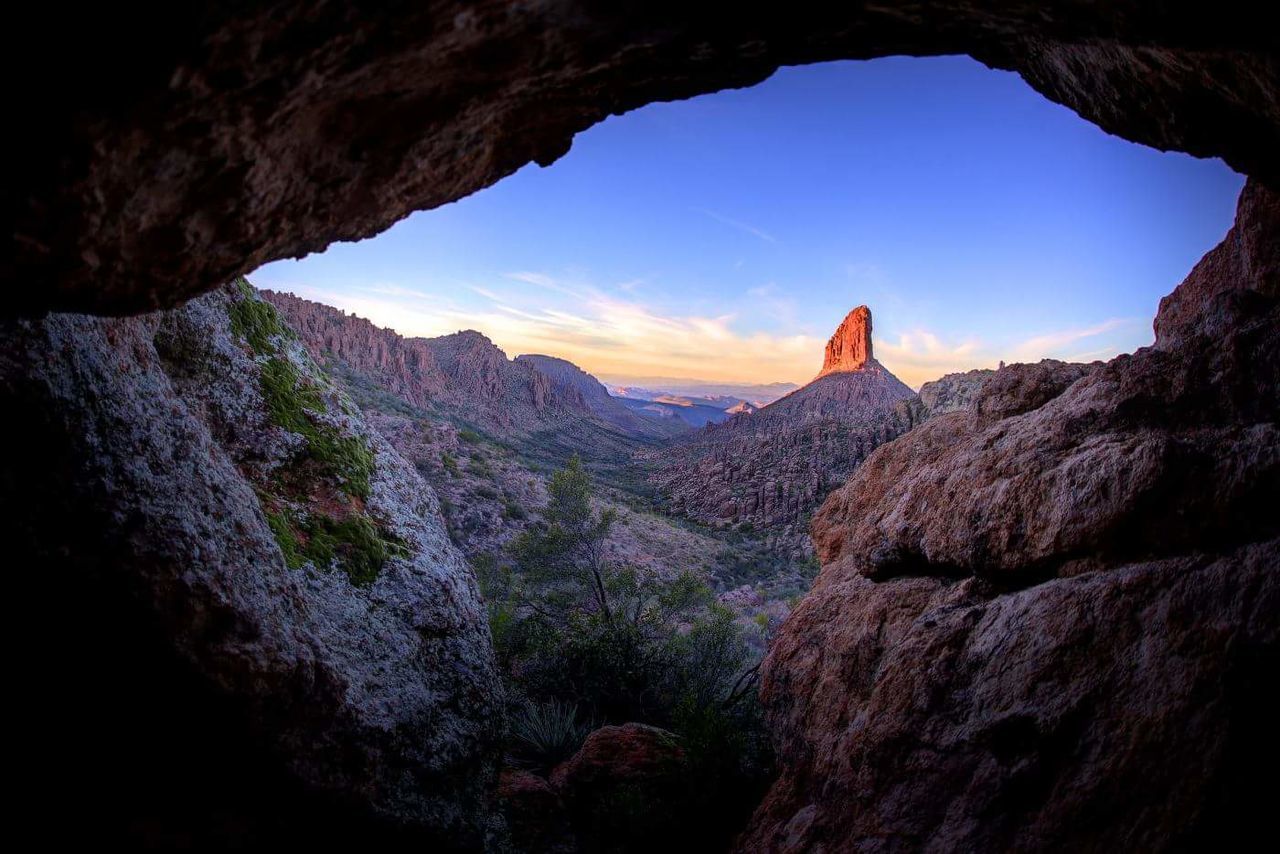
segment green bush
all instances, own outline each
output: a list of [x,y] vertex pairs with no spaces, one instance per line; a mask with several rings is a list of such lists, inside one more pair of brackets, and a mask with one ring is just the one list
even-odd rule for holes
[[[677,838],[695,850],[725,848],[771,780],[771,754],[757,705],[755,658],[745,632],[699,577],[688,571],[665,577],[610,562],[605,545],[615,515],[594,510],[592,480],[576,457],[550,479],[548,505],[540,518],[511,543],[506,562],[490,558],[475,564],[486,603],[494,646],[511,694],[532,704],[518,708],[510,753],[544,769],[564,760],[581,740],[579,732],[584,717],[604,723],[642,722],[674,732],[687,759],[677,806],[666,805],[658,816],[652,803],[596,803],[590,823],[607,814],[609,850],[641,850],[656,838]],[[620,826],[634,829],[618,836]]]

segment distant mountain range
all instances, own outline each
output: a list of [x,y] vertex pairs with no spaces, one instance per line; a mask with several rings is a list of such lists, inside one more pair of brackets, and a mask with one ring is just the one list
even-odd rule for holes
[[691,379],[663,378],[644,378],[643,381],[604,380],[611,394],[618,397],[656,401],[669,398],[671,402],[683,401],[725,409],[743,401],[762,407],[784,396],[799,387],[796,383],[782,382],[758,384],[721,383]]

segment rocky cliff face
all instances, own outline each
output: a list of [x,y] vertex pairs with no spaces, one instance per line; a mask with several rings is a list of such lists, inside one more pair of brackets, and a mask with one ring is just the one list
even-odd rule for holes
[[265,291],[262,296],[279,310],[315,359],[332,364],[336,373],[390,392],[421,409],[457,409],[471,422],[500,433],[526,433],[590,411],[579,389],[567,383],[557,383],[530,363],[511,360],[485,336],[473,330],[435,338],[407,338],[335,308],[282,293]]
[[1100,366],[1018,365],[989,378],[968,408],[939,416],[876,451],[824,505],[813,521],[813,537],[824,567],[812,591],[784,625],[763,667],[762,693],[780,753],[783,773],[741,840],[746,850],[995,850],[1135,848],[1157,850],[1241,841],[1267,821],[1253,778],[1275,761],[1280,738],[1259,716],[1251,686],[1277,673],[1280,521],[1272,510],[1280,499],[1280,283],[1274,247],[1280,242],[1280,202],[1254,182],[1242,193],[1236,226],[1161,306],[1156,345]]
[[812,382],[761,409],[703,429],[691,439],[661,451],[654,480],[669,497],[673,509],[706,523],[747,524],[771,531],[778,549],[804,553],[808,548],[807,519],[831,489],[842,483],[874,448],[908,430],[923,415],[899,404],[915,400],[915,394],[872,357],[870,309],[863,305],[849,313],[828,342],[823,370]]
[[849,313],[829,340],[824,351],[824,362],[818,377],[837,372],[861,370],[873,357],[871,311],[864,305],[856,308]]
[[22,535],[6,545],[23,568],[22,601],[47,605],[65,628],[47,642],[69,664],[32,673],[34,719],[26,727],[48,750],[33,778],[51,801],[82,803],[74,828],[99,841],[120,836],[162,844],[249,844],[330,838],[477,847],[488,833],[494,745],[501,725],[488,632],[473,576],[446,536],[434,493],[318,369],[269,307],[242,283],[169,312],[121,320],[64,315],[7,324],[0,347],[0,394],[23,453],[0,478],[0,508]]
[[968,408],[984,383],[996,373],[991,370],[972,370],[967,372],[948,374],[936,380],[923,384],[918,393],[924,412],[931,416]]

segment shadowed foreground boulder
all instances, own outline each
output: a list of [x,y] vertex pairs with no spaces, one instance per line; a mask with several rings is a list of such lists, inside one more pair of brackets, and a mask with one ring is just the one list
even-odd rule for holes
[[20,765],[27,791],[64,818],[39,825],[47,840],[222,846],[346,841],[476,848],[490,831],[489,794],[500,718],[494,702],[499,689],[481,604],[470,571],[448,540],[434,494],[317,368],[271,309],[243,285],[210,294],[174,311],[126,320],[62,315],[5,324],[0,352],[0,397],[14,444],[0,478],[0,509],[13,528],[5,549],[20,573],[14,600],[40,616],[30,645],[40,650],[18,674],[29,691],[18,730],[40,747],[38,762]]
[[812,591],[783,626],[763,666],[762,694],[784,771],[740,841],[744,850],[1154,850],[1242,841],[1268,824],[1279,736],[1260,699],[1280,674],[1280,428],[1280,264],[1280,201],[1252,183],[1242,193],[1235,227],[1162,305],[1155,346],[1095,367],[1052,364],[1010,366],[987,380],[967,410],[940,415],[876,452],[815,516],[812,534],[824,567]]

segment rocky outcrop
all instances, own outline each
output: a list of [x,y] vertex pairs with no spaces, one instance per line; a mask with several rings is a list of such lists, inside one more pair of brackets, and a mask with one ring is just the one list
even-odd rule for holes
[[818,377],[837,372],[861,370],[873,357],[871,312],[867,306],[863,305],[856,308],[849,313],[828,341],[824,353],[824,362]]
[[949,412],[967,409],[985,381],[996,373],[991,370],[978,369],[962,373],[947,374],[937,380],[925,383],[920,388],[918,393],[924,413],[931,417]]
[[493,827],[488,805],[501,719],[495,697],[499,690],[484,614],[471,572],[448,540],[433,492],[312,362],[272,310],[241,283],[165,313],[121,320],[65,315],[7,323],[0,348],[0,393],[18,453],[0,477],[0,507],[10,524],[7,553],[25,572],[17,594],[27,607],[47,610],[44,652],[66,666],[43,664],[30,674],[24,735],[42,746],[39,766],[23,775],[50,805],[76,803],[77,820],[56,834],[160,845],[248,845],[329,838],[478,848]]
[[57,2],[26,9],[2,55],[7,78],[25,80],[10,106],[11,123],[25,130],[6,139],[7,161],[23,165],[0,192],[12,242],[0,268],[4,280],[23,284],[5,290],[4,310],[138,311],[176,303],[267,262],[378,233],[413,210],[435,207],[480,189],[532,162],[547,165],[568,151],[573,135],[607,116],[650,103],[760,82],[782,65],[893,55],[970,54],[988,65],[1015,70],[1035,89],[1115,134],[1149,145],[1223,159],[1280,189],[1280,67],[1265,6],[1236,4],[1207,15],[1198,7],[1123,0],[1105,4],[948,1],[751,7],[729,17],[697,8],[552,0],[513,13],[507,2],[437,2],[398,12],[302,0],[247,9],[206,1],[181,4],[149,18],[161,39],[107,10],[70,14]]
[[872,313],[863,305],[848,314],[828,343],[823,371],[813,381],[753,413],[704,428],[691,438],[653,455],[656,470],[653,479],[667,495],[672,509],[706,523],[749,526],[770,531],[778,550],[803,554],[808,550],[807,523],[810,515],[831,490],[843,482],[872,450],[909,429],[923,415],[904,404],[915,403],[915,394],[873,358],[870,339]]
[[503,434],[526,433],[551,426],[567,417],[582,416],[591,412],[580,390],[568,384],[556,382],[529,362],[512,361],[482,333],[470,330],[435,338],[404,338],[391,329],[379,328],[366,320],[329,306],[285,294],[265,290],[262,296],[280,311],[314,358],[330,366],[339,377],[361,386],[389,391],[419,409],[450,411],[481,427]]
[[874,453],[814,516],[813,537],[824,567],[812,591],[784,624],[762,668],[762,696],[778,747],[783,773],[741,840],[745,850],[1034,850],[1046,848],[1167,850],[1241,841],[1267,821],[1252,779],[1276,760],[1280,737],[1259,718],[1253,686],[1278,672],[1280,520],[1271,509],[1280,501],[1280,313],[1273,252],[1280,238],[1280,206],[1275,195],[1251,182],[1242,194],[1235,227],[1160,308],[1156,345],[1096,367],[1047,362],[1005,368],[986,381],[968,409],[940,415]]

